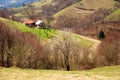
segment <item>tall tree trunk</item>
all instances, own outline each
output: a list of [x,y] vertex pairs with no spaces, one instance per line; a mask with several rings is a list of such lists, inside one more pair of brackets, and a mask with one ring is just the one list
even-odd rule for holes
[[3,68],[5,66],[4,55],[4,42],[2,42],[1,47],[1,61]]

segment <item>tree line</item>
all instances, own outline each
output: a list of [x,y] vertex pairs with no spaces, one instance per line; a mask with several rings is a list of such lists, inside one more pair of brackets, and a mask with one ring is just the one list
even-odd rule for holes
[[14,67],[12,66],[23,68],[43,69],[48,69],[65,70],[69,71],[70,70],[78,70],[89,69],[97,67],[115,65],[119,65],[120,63],[120,47],[119,40],[120,42],[120,37],[119,33],[108,33],[104,39],[102,39],[102,41],[99,46],[98,45],[97,51],[93,52],[90,48],[83,46],[84,47],[79,46],[77,40],[73,39],[74,38],[70,36],[72,33],[73,32],[69,29],[66,30],[70,32],[69,33],[63,34],[59,34],[55,37],[53,38],[51,42],[47,42],[47,40],[45,44],[42,44],[41,40],[39,38],[32,34],[27,32],[22,32],[18,30],[13,28],[7,24],[4,24],[6,23],[0,21],[0,62],[0,66],[5,67]]

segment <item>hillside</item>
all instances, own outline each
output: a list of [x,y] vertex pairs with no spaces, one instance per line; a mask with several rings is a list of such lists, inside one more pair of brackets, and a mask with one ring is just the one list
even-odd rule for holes
[[19,0],[21,1],[17,0],[13,0],[7,1],[9,0],[3,0],[5,1],[0,1],[0,7],[6,7],[4,8],[13,7],[19,7],[23,5],[23,3],[26,4],[28,3],[38,1],[36,0]]
[[89,11],[76,8],[73,4],[72,6],[66,8],[60,11],[53,15],[54,18],[56,18],[60,16],[61,15],[68,15],[77,17],[81,17],[82,15],[82,17],[86,15],[94,12],[95,11]]
[[3,80],[120,80],[120,66],[112,66],[110,67],[96,68],[96,69],[85,71],[68,71],[70,72],[64,71],[60,71],[58,70],[59,71],[51,70],[38,70],[28,69],[12,68],[0,68],[0,79]]
[[39,16],[38,15],[42,14],[42,16],[46,16],[48,14],[52,15],[61,10],[79,1],[80,0],[69,0],[71,1],[67,0],[42,0],[38,1],[28,4],[23,7],[18,8],[14,8],[15,14],[13,15],[23,17],[25,16],[24,9],[25,8],[31,9],[30,8],[35,11],[34,12],[38,18]]
[[119,17],[120,13],[120,9],[118,9],[112,13],[103,20],[106,22],[114,22],[118,21],[120,16]]
[[53,0],[44,0],[40,2],[35,2],[31,4],[33,6],[37,8],[40,8],[45,5],[51,5],[49,4],[53,5],[54,5],[54,4]]
[[115,6],[115,2],[116,4],[115,0],[90,0],[92,1],[88,0],[83,0],[76,5],[77,7],[87,9],[91,9],[96,10],[100,8],[104,8],[108,9],[116,7]]
[[[0,20],[6,22],[11,26],[20,30],[23,32],[28,32],[32,33],[41,38],[44,40],[50,39],[55,37],[53,36],[57,36],[57,34],[65,34],[66,32],[53,29],[42,29],[30,28],[26,26],[21,23],[9,20],[1,18],[0,19]],[[83,37],[79,35],[72,33],[72,36],[77,40],[78,40],[79,43],[77,43],[81,46],[85,46],[89,47],[89,48],[93,46],[94,48],[94,44],[98,43],[97,44],[101,43],[100,42],[99,40],[96,40],[85,37]]]
[[116,7],[114,6],[116,2],[113,0],[83,0],[67,8],[60,11],[54,15],[55,18],[59,16],[60,15],[67,14],[74,15],[72,16],[77,15],[81,15],[82,16],[92,13],[100,8],[104,8],[108,9]]
[[21,23],[10,20],[4,19],[5,18],[0,18],[0,20],[4,22],[5,24],[7,22],[12,28],[16,28],[22,31],[23,32],[29,32],[34,34],[39,37],[43,39],[47,39],[53,37],[54,34],[56,34],[56,30],[52,29],[50,30],[44,29],[40,29],[30,28]]
[[[15,60],[13,60],[12,59],[12,57],[9,58],[8,56],[4,61],[3,58],[0,57],[2,63],[0,63],[1,66],[4,67],[10,67],[14,66],[22,68],[42,69],[57,69],[62,70],[60,69],[66,70],[64,69],[68,70],[68,69],[65,63],[63,62],[69,59],[65,57],[67,56],[72,57],[74,57],[70,60],[69,62],[70,66],[69,70],[74,70],[78,69],[79,70],[84,68],[78,66],[85,66],[84,70],[85,69],[95,68],[94,67],[94,66],[89,65],[87,66],[83,64],[82,60],[84,60],[84,58],[82,58],[82,54],[87,53],[87,59],[91,59],[90,63],[93,63],[92,59],[92,52],[93,54],[96,50],[101,41],[92,39],[72,33],[71,30],[67,29],[63,31],[58,30],[54,29],[49,29],[43,28],[39,29],[35,28],[30,28],[26,26],[21,23],[1,18],[0,17],[1,31],[3,35],[0,35],[2,40],[1,41],[1,42],[5,40],[9,44],[12,42],[12,44],[16,44],[11,46],[5,51],[8,52],[12,49],[13,52],[9,54],[12,56],[13,53],[15,56]],[[74,67],[75,63],[73,61],[73,58],[76,63],[76,60],[80,62],[75,66]],[[58,63],[58,61],[60,62],[58,66],[55,65],[57,60]],[[9,63],[4,62],[7,61],[11,60],[12,60],[12,61]],[[15,65],[13,64],[17,59],[17,63]],[[19,60],[22,58],[23,61]],[[2,48],[1,50],[3,51],[4,49]],[[4,63],[8,64],[6,65],[4,65]],[[8,37],[9,35],[10,37],[10,38]],[[8,46],[10,46],[9,45],[5,45]],[[7,53],[6,54],[7,56],[8,54]],[[16,57],[19,56],[19,58]],[[34,66],[31,65],[34,64]],[[8,33],[5,32],[7,31]],[[77,50],[78,52],[75,51]],[[65,51],[64,53],[62,52]],[[58,58],[55,57],[57,56]],[[82,64],[84,65],[79,65]],[[4,54],[6,53],[2,53]],[[65,56],[64,55],[65,52]],[[1,53],[0,55],[2,55]],[[77,60],[76,58],[77,56]],[[34,62],[35,60],[35,64]],[[73,62],[73,64],[71,63]],[[29,37],[26,37],[27,36]],[[25,56],[22,56],[23,55]],[[34,57],[31,57],[32,56]],[[28,58],[25,58],[26,57]],[[23,62],[25,63],[22,63]],[[61,63],[62,62],[64,63]],[[88,67],[89,66],[91,67]]]

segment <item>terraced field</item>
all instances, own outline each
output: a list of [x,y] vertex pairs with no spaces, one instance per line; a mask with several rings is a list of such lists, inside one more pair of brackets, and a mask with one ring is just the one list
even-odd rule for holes
[[84,16],[92,13],[100,8],[104,8],[109,9],[116,7],[114,6],[116,2],[114,1],[116,0],[83,0],[75,4],[73,4],[73,5],[62,10],[55,14],[54,17],[55,18],[59,17],[61,15],[67,15],[65,14],[69,15],[68,14],[73,16],[77,16],[77,17],[81,16],[85,17]]

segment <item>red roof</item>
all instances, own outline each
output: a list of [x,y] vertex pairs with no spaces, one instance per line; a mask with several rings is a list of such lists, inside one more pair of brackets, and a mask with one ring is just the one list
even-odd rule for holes
[[35,23],[36,21],[37,20],[33,20],[25,19],[23,22],[23,23],[28,24]]

